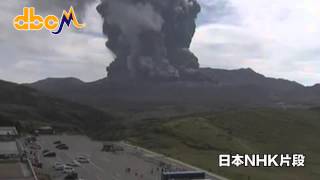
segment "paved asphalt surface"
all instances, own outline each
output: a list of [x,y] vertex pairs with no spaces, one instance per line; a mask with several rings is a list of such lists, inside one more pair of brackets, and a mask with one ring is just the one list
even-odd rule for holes
[[[161,171],[161,167],[165,167],[172,171],[185,171],[199,170],[199,169],[183,163],[163,156],[138,147],[133,146],[123,143],[119,143],[124,149],[124,151],[115,153],[109,152],[102,152],[102,142],[95,142],[84,136],[78,136],[62,135],[60,136],[42,136],[38,137],[38,144],[44,149],[56,152],[57,156],[53,158],[45,158],[39,152],[39,157],[43,165],[43,169],[44,173],[49,174],[53,180],[62,180],[66,175],[59,171],[54,170],[53,166],[55,162],[70,163],[79,155],[85,155],[89,157],[91,163],[83,163],[80,167],[74,168],[79,175],[79,177],[85,180],[160,180]],[[69,147],[69,150],[58,150],[53,143],[58,140],[65,144]],[[224,180],[224,179],[213,174],[208,176],[209,179],[216,180]],[[127,168],[131,168],[131,172],[126,171]]]
[[[83,164],[79,168],[75,168],[80,177],[86,180],[156,180],[160,179],[160,172],[156,170],[158,166],[153,162],[139,157],[139,155],[134,153],[134,150],[127,149],[123,152],[112,153],[108,152],[101,152],[102,146],[102,142],[92,142],[89,138],[82,136],[42,136],[37,139],[43,149],[48,149],[57,153],[57,157],[53,158],[45,158],[40,155],[40,158],[44,166],[45,172],[51,175],[54,180],[59,180],[63,179],[65,175],[60,171],[56,171],[52,168],[55,162],[70,163],[79,155],[88,155],[91,163]],[[69,150],[57,150],[52,142],[59,140],[69,146]],[[131,168],[131,173],[126,172],[126,168]]]

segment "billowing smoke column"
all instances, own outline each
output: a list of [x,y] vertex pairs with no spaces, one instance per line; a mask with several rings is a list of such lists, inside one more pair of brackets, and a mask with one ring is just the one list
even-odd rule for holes
[[140,80],[176,80],[191,77],[196,74],[199,67],[198,59],[189,49],[196,27],[195,20],[201,8],[196,0],[102,0],[101,4],[96,8],[104,19],[103,28],[103,32],[109,38],[105,45],[117,56],[107,69],[109,78],[113,80],[129,80],[133,79]]

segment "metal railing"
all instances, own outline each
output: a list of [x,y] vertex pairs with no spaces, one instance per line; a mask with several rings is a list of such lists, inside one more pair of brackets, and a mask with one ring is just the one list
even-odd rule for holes
[[39,180],[36,173],[35,172],[32,164],[30,160],[31,159],[27,159],[27,162],[30,169],[34,178],[34,180]]

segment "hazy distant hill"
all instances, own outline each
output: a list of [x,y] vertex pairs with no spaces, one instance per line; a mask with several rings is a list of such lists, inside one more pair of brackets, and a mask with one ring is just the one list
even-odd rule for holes
[[200,72],[208,81],[153,82],[139,82],[121,83],[111,82],[105,78],[94,82],[86,83],[73,78],[57,79],[52,78],[36,82],[28,85],[29,86],[56,96],[82,103],[102,107],[119,107],[125,109],[145,110],[146,107],[172,106],[180,106],[191,107],[200,106],[213,109],[218,108],[259,107],[263,106],[282,107],[300,107],[320,105],[320,85],[312,87],[305,87],[299,83],[281,79],[268,78],[255,72],[251,69],[227,70],[204,68]]
[[52,125],[64,129],[73,129],[83,131],[94,135],[92,132],[104,131],[104,128],[113,127],[116,122],[114,117],[106,113],[88,106],[76,104],[76,103],[56,98],[50,97],[31,88],[16,84],[3,81],[0,81],[0,125],[17,125],[26,129],[30,129],[42,125]]
[[72,90],[76,89],[80,87],[85,84],[84,82],[78,79],[74,78],[46,78],[48,79],[41,80],[37,82],[32,84],[32,87],[48,92],[55,92]]

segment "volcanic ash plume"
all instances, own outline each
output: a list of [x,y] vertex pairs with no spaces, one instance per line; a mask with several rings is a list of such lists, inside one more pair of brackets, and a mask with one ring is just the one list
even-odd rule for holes
[[190,77],[195,74],[199,68],[198,59],[193,53],[189,51],[190,44],[196,28],[195,20],[200,10],[200,6],[196,0],[102,0],[101,4],[96,8],[104,19],[103,28],[103,32],[109,38],[105,45],[115,54],[116,58],[107,69],[109,78],[115,80],[175,80]]

